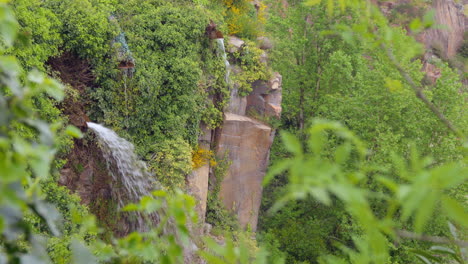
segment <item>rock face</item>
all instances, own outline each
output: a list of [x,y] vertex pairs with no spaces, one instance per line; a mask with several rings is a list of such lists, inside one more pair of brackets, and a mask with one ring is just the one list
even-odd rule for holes
[[[187,185],[191,195],[197,200],[196,210],[201,222],[204,222],[204,217],[206,213],[207,203],[208,187],[210,168],[209,162],[201,167],[192,171],[192,172],[187,178]],[[212,131],[205,126],[202,126],[202,133],[199,138],[199,147],[206,149],[210,149]]]
[[[433,0],[432,5],[425,8],[427,10],[421,10],[422,13],[427,12],[429,8],[433,9],[435,12],[435,24],[440,26],[438,29],[432,29],[424,31],[417,36],[418,41],[423,42],[427,49],[435,49],[440,50],[441,56],[445,58],[450,58],[455,55],[462,44],[464,39],[464,33],[468,24],[467,18],[464,14],[464,5],[468,4],[468,0]],[[380,9],[386,16],[390,16],[393,11],[399,7],[408,6],[413,8],[413,12],[417,8],[412,1],[406,0],[382,1],[372,0],[372,2],[378,5]],[[407,13],[402,14],[410,17],[415,14]],[[402,12],[400,9],[396,12]]]
[[427,48],[432,47],[440,48],[443,55],[444,56],[449,58],[455,55],[458,49],[463,42],[465,29],[466,31],[467,22],[463,12],[463,6],[462,2],[466,4],[467,0],[457,3],[453,0],[433,0],[433,6],[435,13],[436,24],[442,25],[445,28],[437,29],[432,29],[428,30],[422,34],[420,40],[425,44]]
[[241,97],[233,90],[229,106],[226,112],[223,126],[216,130],[215,139],[216,151],[219,156],[223,156],[227,151],[229,159],[232,163],[221,184],[220,196],[226,208],[236,214],[242,227],[249,227],[255,231],[257,223],[262,194],[262,183],[268,164],[270,148],[274,138],[274,130],[273,128],[247,115],[254,113],[254,117],[279,118],[281,113],[281,86],[282,78],[280,74],[275,73],[270,81],[257,81],[252,84],[253,91],[246,97]]
[[[213,131],[202,126],[203,135],[199,137],[199,146],[205,149],[213,149],[218,157],[225,157],[226,152],[231,163],[220,185],[219,197],[222,201],[225,207],[237,216],[241,227],[248,227],[252,230],[256,230],[262,194],[262,183],[268,164],[270,148],[274,138],[275,133],[274,129],[260,120],[267,120],[280,117],[282,96],[281,91],[282,76],[276,72],[269,81],[257,80],[252,85],[253,91],[246,97],[238,95],[238,85],[230,82],[230,99],[224,112],[224,121],[222,126]],[[188,191],[198,200],[197,211],[203,223],[207,208],[207,197],[209,185],[209,181],[216,181],[212,170],[208,164],[193,171],[187,178]],[[238,52],[244,46],[244,41],[235,37],[229,37],[227,52],[232,53]],[[242,69],[234,64],[227,64],[232,74],[238,74]],[[268,39],[262,39],[261,46],[267,50],[271,45]],[[265,51],[261,61],[266,64],[268,55]]]
[[247,98],[247,104],[246,109],[247,113],[254,111],[258,113],[262,114],[268,117],[272,117],[279,118],[282,110],[281,105],[282,98],[281,85],[282,81],[282,77],[279,73],[275,73],[272,79],[268,82],[259,80],[253,83],[253,90]]
[[250,226],[254,231],[256,228],[262,193],[262,182],[267,166],[272,138],[271,139],[272,128],[252,119],[248,117],[230,113],[226,113],[223,127],[217,133],[217,143],[218,141],[217,153],[220,154],[227,152],[232,163],[226,175],[221,184],[220,198],[222,199],[226,208],[236,214],[242,227]]
[[229,53],[233,53],[239,51],[245,43],[244,41],[234,36],[230,36],[229,39],[228,43],[228,47],[227,49]]

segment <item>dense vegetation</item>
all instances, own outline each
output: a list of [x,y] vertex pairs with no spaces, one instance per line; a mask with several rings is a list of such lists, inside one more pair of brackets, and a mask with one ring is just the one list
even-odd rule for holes
[[[437,59],[431,62],[441,70],[441,77],[434,83],[427,84],[421,71],[422,46],[403,28],[393,25],[368,1],[269,1],[262,2],[193,0],[13,0],[0,2],[0,263],[181,263],[195,261],[185,255],[196,243],[199,255],[209,263],[442,263],[466,263],[467,209],[467,102],[460,78],[466,77],[445,61]],[[201,122],[212,129],[221,126],[229,92],[225,78],[226,68],[216,46],[206,35],[206,27],[213,20],[222,32],[245,38],[245,49],[232,55],[244,72],[233,77],[243,96],[251,92],[250,82],[269,78],[270,72],[260,61],[262,52],[257,48],[257,37],[267,34],[276,45],[270,55],[270,66],[283,75],[283,112],[279,127],[281,134],[275,141],[271,153],[271,168],[267,176],[257,237],[261,250],[249,231],[240,230],[234,218],[222,205],[218,197],[219,183],[230,163],[223,157],[213,157],[213,153],[197,146]],[[80,130],[68,125],[67,108],[71,105],[85,105],[89,119],[104,124],[135,144],[137,152],[164,187],[124,210],[148,214],[157,212],[162,216],[158,225],[149,231],[115,238],[104,223],[99,223],[77,196],[58,184],[59,174],[76,139],[83,136]],[[218,183],[211,186],[206,218],[226,240],[222,246],[212,239],[193,236],[197,217],[194,212],[195,200],[184,193],[187,174],[205,162],[210,162]],[[80,86],[57,71],[52,61],[71,53],[77,64],[85,65],[86,84]],[[432,17],[426,16],[413,23],[393,12],[392,23],[408,24],[413,33],[432,26]],[[137,65],[134,71],[119,69],[119,52],[128,47],[127,54]],[[415,16],[422,16],[427,0],[414,4]],[[467,59],[465,42],[460,49],[460,57]]]

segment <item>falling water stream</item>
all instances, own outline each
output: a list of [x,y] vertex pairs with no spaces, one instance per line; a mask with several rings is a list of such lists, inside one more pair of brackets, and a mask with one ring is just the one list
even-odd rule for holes
[[[154,178],[148,171],[144,162],[140,160],[134,152],[134,146],[126,140],[120,137],[113,131],[99,124],[88,122],[87,125],[96,134],[97,140],[105,158],[107,167],[113,179],[112,186],[112,198],[117,201],[119,210],[129,203],[136,203],[144,196],[150,195],[152,190],[158,187],[157,181],[152,180]],[[149,230],[153,224],[159,222],[159,215],[150,216],[150,223],[148,223],[148,218],[143,217],[140,213],[136,213],[126,218],[123,234],[127,234],[133,231],[145,232]],[[225,81],[228,87],[231,91],[231,97],[237,96],[237,90],[235,86],[231,90],[230,78],[230,64],[228,60],[224,44],[224,39],[220,38],[216,40],[226,67]],[[189,245],[184,247],[184,253],[185,263],[193,263],[192,258],[196,249],[195,243],[190,242]],[[171,232],[177,229],[170,226],[166,232]]]
[[221,55],[224,61],[226,69],[225,80],[229,87],[230,83],[230,64],[228,60],[227,61],[227,56],[224,43],[224,39],[222,38],[217,38],[216,41],[218,45],[219,50],[221,51]]
[[[140,160],[134,152],[134,147],[131,143],[120,137],[113,131],[99,124],[88,122],[87,125],[96,135],[100,147],[107,164],[107,168],[111,175],[113,180],[112,189],[112,196],[117,202],[119,209],[130,203],[136,203],[144,196],[150,195],[152,190],[159,188],[159,184],[148,171],[144,162]],[[123,230],[122,234],[124,235],[134,231],[145,232],[149,230],[154,224],[159,223],[159,215],[155,214],[151,214],[148,218],[139,213],[133,214],[128,214],[123,223]],[[193,260],[197,247],[191,240],[187,245],[183,245],[185,263],[194,263]],[[177,228],[171,220],[168,221],[168,226],[164,228],[164,232],[174,234],[178,240]]]
[[[113,131],[99,124],[88,122],[87,124],[90,129],[93,130],[97,137],[98,143],[103,153],[107,167],[113,179],[112,190],[112,196],[117,202],[119,209],[123,208],[126,204],[138,202],[143,196],[150,195],[151,191],[155,189],[156,183],[152,181],[153,177],[148,171],[144,162],[138,159],[134,151],[134,147],[131,143],[120,137]],[[149,227],[147,222],[140,214],[136,214],[126,221],[128,226],[129,231],[147,231]]]

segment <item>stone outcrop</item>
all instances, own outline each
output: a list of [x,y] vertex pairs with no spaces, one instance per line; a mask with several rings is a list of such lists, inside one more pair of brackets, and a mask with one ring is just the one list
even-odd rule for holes
[[[248,227],[252,230],[256,230],[262,195],[262,183],[268,164],[270,148],[275,135],[275,130],[263,121],[280,117],[282,96],[281,91],[282,76],[275,72],[269,81],[259,80],[252,83],[252,92],[247,96],[239,96],[238,91],[238,85],[234,82],[230,84],[230,100],[224,112],[224,121],[222,126],[213,131],[202,126],[203,133],[199,138],[199,146],[206,149],[213,149],[219,157],[225,157],[226,152],[230,165],[220,185],[219,197],[226,208],[237,216],[241,227]],[[203,223],[207,208],[207,198],[209,182],[214,183],[215,179],[212,168],[207,164],[195,170],[188,176],[187,181],[189,192],[198,200],[197,211]],[[227,52],[232,53],[240,51],[245,43],[237,37],[229,37]],[[271,42],[266,38],[262,38],[259,43],[260,47],[266,50],[271,48]],[[243,69],[231,63],[229,71],[234,75],[239,74]],[[267,64],[268,55],[265,50],[260,62]]]
[[[187,180],[187,184],[190,194],[197,200],[196,209],[198,215],[200,219],[200,222],[204,222],[204,217],[206,213],[207,205],[208,186],[210,169],[210,165],[208,162],[201,167],[192,171],[190,175],[188,175]],[[210,149],[212,131],[205,126],[201,126],[202,133],[199,138],[199,147],[206,149]]]
[[279,118],[281,113],[281,102],[282,98],[281,89],[282,76],[276,72],[269,81],[258,80],[252,84],[253,91],[246,97],[240,97],[235,89],[231,92],[231,101],[226,112],[223,126],[216,131],[215,139],[216,151],[218,155],[223,156],[226,152],[232,163],[221,184],[220,196],[226,208],[236,214],[242,227],[249,227],[253,230],[256,230],[257,223],[262,194],[262,183],[268,164],[270,148],[274,138],[274,129],[254,118]]
[[279,118],[282,110],[281,105],[282,98],[281,85],[282,81],[282,77],[279,73],[275,73],[271,80],[267,82],[260,80],[257,81],[252,84],[253,90],[247,98],[247,104],[246,109],[247,113],[254,111],[256,113],[258,113],[268,117],[272,117]]
[[236,214],[242,227],[250,226],[254,231],[257,224],[258,212],[260,205],[262,193],[262,182],[267,166],[272,138],[271,139],[272,128],[248,117],[230,113],[226,113],[223,127],[217,131],[217,148],[216,152],[221,155],[227,152],[231,165],[221,184],[220,197],[228,210],[230,210]]
[[463,2],[465,5],[468,1],[461,1],[458,3],[453,0],[434,0],[432,8],[435,10],[435,16],[436,24],[441,25],[443,28],[427,30],[420,35],[420,41],[424,43],[427,48],[437,48],[441,49],[442,55],[448,58],[453,57],[457,52],[458,48],[462,45],[467,24],[467,19],[463,11]]
[[[383,14],[389,17],[391,16],[394,10],[407,16],[411,19],[414,15],[421,16],[431,8],[435,11],[435,23],[438,27],[424,31],[417,36],[418,41],[419,41],[425,45],[427,49],[434,49],[441,53],[439,55],[445,58],[450,58],[456,55],[457,51],[463,43],[465,30],[468,24],[467,18],[464,14],[464,5],[468,4],[468,0],[462,0],[458,1],[454,0],[432,0],[432,6],[428,6],[423,10],[416,11],[418,8],[411,1],[407,0],[381,1],[371,0],[379,6]],[[405,6],[410,10],[406,12],[397,9],[403,6]],[[415,12],[421,14],[414,14]]]
[[229,36],[229,38],[227,50],[230,53],[238,52],[242,47],[245,43],[244,41],[239,38],[238,38],[234,36]]
[[[270,148],[274,138],[275,132],[272,127],[256,119],[268,120],[268,118],[280,118],[282,94],[281,90],[282,78],[279,73],[275,73],[269,81],[257,80],[252,85],[252,92],[246,97],[239,96],[236,83],[231,88],[230,101],[225,113],[223,126],[215,131],[215,149],[218,156],[223,156],[227,152],[231,164],[220,186],[220,196],[226,208],[236,215],[242,228],[249,226],[252,230],[256,230],[257,223],[262,194],[262,183],[268,164]],[[227,51],[231,53],[238,51],[243,46],[243,41],[237,38],[230,37]],[[271,42],[266,38],[262,38],[259,44],[262,48],[267,49],[271,48]],[[233,74],[241,70],[233,64],[232,68]]]

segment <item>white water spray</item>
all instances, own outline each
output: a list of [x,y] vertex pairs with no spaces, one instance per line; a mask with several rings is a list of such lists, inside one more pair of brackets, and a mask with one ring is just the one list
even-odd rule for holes
[[[153,177],[148,171],[144,162],[138,159],[134,151],[134,147],[131,143],[120,137],[113,131],[99,124],[88,122],[87,124],[90,129],[93,130],[97,137],[98,143],[103,153],[108,170],[113,178],[112,189],[112,197],[117,201],[119,209],[130,203],[136,203],[144,196],[150,195],[152,190],[157,187],[152,179]],[[128,221],[128,231],[148,231],[148,223],[145,223],[145,219],[138,213]]]
[[230,85],[230,64],[228,60],[227,61],[227,56],[224,43],[224,39],[222,38],[217,38],[216,41],[218,45],[219,50],[221,51],[221,55],[224,61],[226,68],[225,80],[229,87]]

